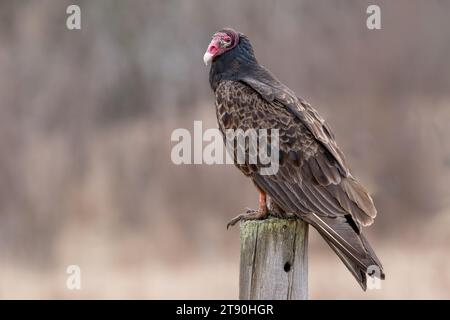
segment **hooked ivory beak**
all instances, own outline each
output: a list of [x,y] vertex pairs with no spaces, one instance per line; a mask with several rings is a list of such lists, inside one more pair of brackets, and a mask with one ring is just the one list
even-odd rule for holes
[[203,60],[206,66],[207,66],[210,61],[212,60],[213,56],[212,54],[207,51],[206,51],[204,55]]

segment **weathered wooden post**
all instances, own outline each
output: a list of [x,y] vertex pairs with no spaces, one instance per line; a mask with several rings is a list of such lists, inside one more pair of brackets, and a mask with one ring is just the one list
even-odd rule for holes
[[240,223],[241,248],[239,298],[243,299],[306,300],[308,296],[308,261],[307,256],[308,234],[308,225],[302,221],[271,218],[259,221],[248,221]]

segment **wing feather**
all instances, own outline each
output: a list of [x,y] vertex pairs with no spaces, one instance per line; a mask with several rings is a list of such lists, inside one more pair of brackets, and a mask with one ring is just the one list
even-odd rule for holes
[[[245,78],[240,80],[257,92],[260,100],[253,105],[257,108],[269,103],[272,109],[281,113],[281,109],[289,111],[290,117],[286,124],[286,117],[277,117],[282,120],[272,119],[265,124],[268,108],[265,108],[262,113],[264,117],[257,118],[261,127],[275,127],[280,129],[280,155],[289,155],[293,152],[302,158],[296,162],[288,159],[280,164],[280,168],[275,177],[263,176],[259,181],[269,180],[273,191],[278,185],[278,193],[282,195],[285,203],[289,203],[289,209],[296,208],[297,201],[308,212],[314,212],[319,215],[328,216],[336,216],[349,215],[355,220],[355,224],[366,226],[371,224],[376,215],[376,211],[372,199],[366,190],[351,175],[342,152],[338,147],[330,127],[310,105],[295,95],[289,88],[278,82],[271,82],[267,79],[258,80],[253,78]],[[292,141],[293,132],[292,126],[295,126],[294,135],[300,143],[296,147],[282,141]],[[313,143],[304,137],[310,135]],[[306,128],[308,132],[304,132],[301,128]],[[277,201],[276,195],[273,200]]]

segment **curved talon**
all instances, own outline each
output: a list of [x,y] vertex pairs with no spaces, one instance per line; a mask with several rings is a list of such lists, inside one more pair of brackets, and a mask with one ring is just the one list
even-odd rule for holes
[[254,210],[249,208],[246,208],[246,212],[237,216],[228,222],[227,226],[227,230],[230,226],[234,226],[238,221],[247,220],[259,220],[267,218],[269,214],[266,202],[266,195],[264,192],[260,191],[259,198],[259,208],[258,210]]
[[234,226],[237,222],[241,221],[254,220],[260,220],[264,219],[269,215],[268,210],[255,210],[248,208],[246,208],[246,213],[241,214],[230,220],[227,224],[227,228],[228,230],[230,226]]
[[245,216],[247,214],[241,214],[237,216],[230,220],[227,224],[227,230],[228,230],[230,226],[234,226],[237,222],[241,221]]

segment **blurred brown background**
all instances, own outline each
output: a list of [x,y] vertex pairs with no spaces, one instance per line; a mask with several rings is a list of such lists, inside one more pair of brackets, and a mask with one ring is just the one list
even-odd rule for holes
[[[6,0],[0,6],[0,298],[237,298],[239,254],[239,229],[225,231],[226,222],[247,207],[256,207],[257,195],[252,184],[232,166],[174,165],[170,159],[172,129],[183,127],[192,130],[194,120],[204,120],[204,127],[216,127],[213,98],[202,56],[214,31],[228,25],[250,36],[258,59],[299,95],[309,101],[329,121],[354,173],[372,193],[380,215],[367,233],[388,274],[381,290],[363,292],[343,265],[312,229],[310,240],[310,298],[446,298],[450,298],[450,145],[448,132],[450,121],[450,1],[358,1],[354,0],[224,1],[193,0],[181,1],[112,1]],[[73,2],[81,6],[82,30],[66,30],[66,7]],[[66,290],[66,266],[73,264],[81,266],[82,291]],[[370,3],[381,6],[382,30],[371,31],[366,28],[366,8]]]

